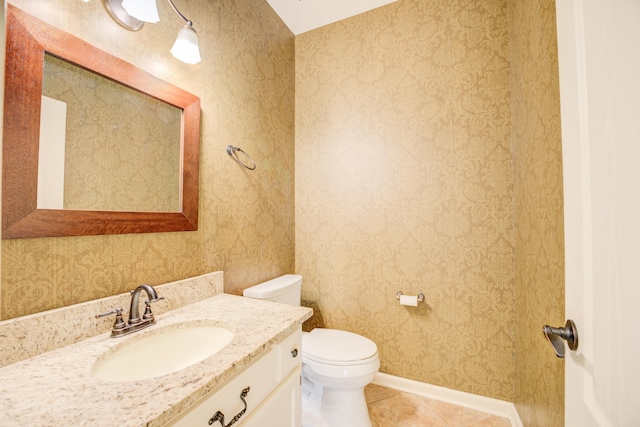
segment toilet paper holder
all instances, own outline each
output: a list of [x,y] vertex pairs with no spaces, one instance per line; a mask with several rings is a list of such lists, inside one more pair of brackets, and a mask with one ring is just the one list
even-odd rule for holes
[[[423,293],[421,292],[417,295],[417,299],[418,303],[422,303],[425,301],[425,297]],[[400,298],[403,294],[403,292],[401,291],[397,291],[396,295],[396,299],[399,300],[400,300]]]

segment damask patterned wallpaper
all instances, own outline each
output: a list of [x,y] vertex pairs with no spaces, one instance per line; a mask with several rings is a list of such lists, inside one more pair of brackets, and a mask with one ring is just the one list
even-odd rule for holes
[[[110,18],[101,1],[10,0],[17,7],[200,97],[202,110],[200,178],[199,230],[194,232],[59,238],[7,240],[2,242],[1,318],[5,319],[128,291],[140,283],[158,284],[219,270],[225,271],[225,291],[239,293],[241,288],[294,270],[294,37],[265,1],[243,0],[217,0],[213,2],[181,2],[180,10],[192,20],[199,37],[203,62],[194,66],[183,64],[172,57],[169,51],[182,24],[167,2],[158,2],[161,20],[158,24],[147,24],[138,32],[126,31]],[[225,149],[229,144],[242,147],[256,159],[258,167],[253,173],[243,169],[227,156]]]
[[[514,235],[509,52],[507,3],[503,0],[472,1],[402,0],[379,9],[296,37],[296,270],[304,276],[303,299],[318,311],[312,323],[353,331],[372,339],[378,346],[384,373],[505,400],[513,401],[515,336],[514,289]],[[427,301],[417,308],[400,306],[395,297],[398,290],[410,295],[424,293]]]
[[557,43],[554,0],[540,0],[525,2],[510,0],[510,36],[512,104],[515,218],[516,223],[515,250],[516,369],[515,402],[524,425],[528,427],[559,427],[564,425],[564,362],[557,358],[541,332],[543,324],[564,325],[564,247],[562,161]]
[[[521,2],[501,0],[483,2],[402,0],[383,8],[297,37],[296,43],[296,269],[304,275],[303,298],[318,311],[308,327],[322,325],[353,330],[376,341],[385,373],[515,402],[526,426],[563,426],[563,365],[552,353],[539,330],[546,321],[562,324],[564,297],[562,175],[554,1]],[[415,308],[400,307],[394,297],[398,289],[407,294],[426,293],[426,304]]]

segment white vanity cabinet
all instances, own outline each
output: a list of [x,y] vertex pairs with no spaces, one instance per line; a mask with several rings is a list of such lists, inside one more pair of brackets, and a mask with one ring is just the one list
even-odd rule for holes
[[[232,425],[246,427],[299,427],[301,423],[300,375],[301,369],[301,330],[299,329],[292,334],[274,345],[258,358],[252,362],[239,373],[164,426],[167,427],[215,427]],[[218,411],[224,415],[224,424],[220,418],[210,423]],[[237,415],[237,421],[232,423]]]

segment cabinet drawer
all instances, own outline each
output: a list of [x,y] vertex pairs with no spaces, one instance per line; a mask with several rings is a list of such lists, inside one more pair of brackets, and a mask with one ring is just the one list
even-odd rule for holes
[[[257,360],[210,395],[205,397],[167,425],[175,427],[209,427],[209,421],[219,410],[225,415],[225,425],[229,423],[234,417],[245,408],[240,396],[243,390],[249,386],[250,389],[245,398],[247,405],[247,409],[241,420],[249,415],[271,391],[277,384],[274,373],[278,365],[278,349],[272,348],[269,352]],[[222,423],[216,422],[212,426],[218,426]]]
[[302,331],[299,329],[274,346],[278,353],[278,362],[277,381],[279,382],[289,374],[293,369],[301,364],[302,355],[301,350],[301,337]]
[[297,366],[289,375],[256,410],[242,425],[242,427],[299,427],[301,424],[301,390],[300,381],[301,369]]

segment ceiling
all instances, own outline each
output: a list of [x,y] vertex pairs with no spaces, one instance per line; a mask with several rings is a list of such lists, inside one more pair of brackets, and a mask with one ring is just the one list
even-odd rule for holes
[[398,0],[267,0],[268,2],[292,32],[296,35],[312,30],[331,23],[336,22],[396,1]]

